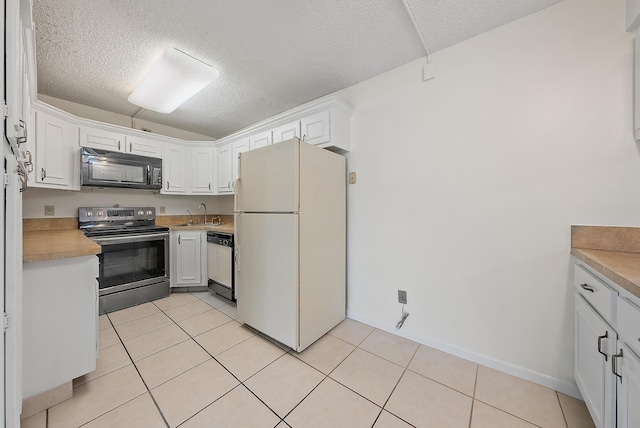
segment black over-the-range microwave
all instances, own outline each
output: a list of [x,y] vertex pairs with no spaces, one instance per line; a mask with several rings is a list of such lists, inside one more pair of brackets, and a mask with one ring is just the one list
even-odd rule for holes
[[147,189],[162,189],[162,163],[161,159],[99,149],[83,147],[82,151],[81,168],[81,185],[84,186]]

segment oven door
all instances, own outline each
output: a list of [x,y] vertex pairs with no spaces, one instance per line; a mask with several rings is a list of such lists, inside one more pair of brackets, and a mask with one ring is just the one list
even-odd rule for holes
[[91,238],[102,246],[102,253],[98,255],[99,259],[99,292],[100,296],[169,280],[169,232],[152,233]]

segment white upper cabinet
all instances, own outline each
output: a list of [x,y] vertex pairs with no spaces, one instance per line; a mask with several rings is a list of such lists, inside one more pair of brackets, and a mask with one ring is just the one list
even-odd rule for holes
[[162,158],[162,143],[158,140],[146,137],[142,137],[89,126],[81,126],[80,141],[80,146],[133,154],[150,157]]
[[189,156],[188,171],[189,192],[196,194],[215,194],[214,177],[214,149],[211,147],[190,147],[188,151]]
[[233,191],[232,186],[232,177],[233,173],[232,164],[233,144],[230,142],[216,148],[217,155],[216,156],[216,176],[217,180],[216,189],[217,193],[222,194],[230,193]]
[[273,136],[273,142],[274,144],[279,142],[286,141],[293,138],[300,138],[300,122],[301,121],[297,120],[292,122],[281,125],[277,127],[272,130]]
[[124,148],[127,153],[156,158],[162,158],[163,146],[161,142],[148,138],[127,135],[125,138],[126,143]]
[[[236,141],[232,144],[232,187],[234,186],[234,182],[238,177],[239,173],[238,168],[238,155],[249,150],[250,150],[250,143],[248,137],[240,140]],[[235,188],[232,189],[235,191]]]
[[186,156],[187,148],[183,146],[175,144],[165,144],[164,147],[163,166],[164,184],[160,193],[167,194],[187,194],[186,177]]
[[272,144],[272,140],[271,131],[264,131],[253,135],[249,137],[249,149],[251,150],[266,146]]
[[78,139],[78,126],[44,112],[35,111],[36,128],[35,145],[35,166],[34,171],[35,181],[29,185],[36,187],[42,187],[72,190],[80,190],[79,179],[80,173],[79,169],[80,153],[77,143]]
[[319,145],[327,143],[331,141],[331,112],[327,110],[302,118],[301,121],[301,130],[302,140],[313,145]]
[[86,126],[80,126],[80,145],[84,147],[88,147],[113,151],[124,152],[126,147],[126,134]]

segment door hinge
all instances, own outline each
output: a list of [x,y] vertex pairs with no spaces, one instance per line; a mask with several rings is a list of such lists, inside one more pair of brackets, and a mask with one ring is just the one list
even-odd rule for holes
[[9,316],[5,313],[4,312],[3,323],[3,328],[5,334],[9,326]]
[[3,175],[3,187],[6,189],[8,187],[10,180],[9,174],[6,172],[4,172]]
[[9,115],[9,107],[6,103],[6,101],[5,100],[3,107],[3,113],[5,120]]

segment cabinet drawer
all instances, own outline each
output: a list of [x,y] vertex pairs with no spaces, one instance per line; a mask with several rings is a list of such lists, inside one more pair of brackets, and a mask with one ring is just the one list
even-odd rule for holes
[[575,264],[574,277],[574,285],[578,293],[584,297],[603,318],[613,325],[612,322],[613,305],[618,294],[581,266]]
[[617,326],[620,335],[627,344],[640,356],[640,308],[625,298],[618,297],[618,321]]

